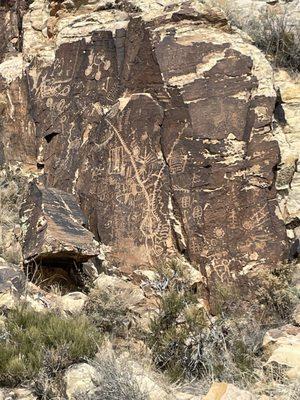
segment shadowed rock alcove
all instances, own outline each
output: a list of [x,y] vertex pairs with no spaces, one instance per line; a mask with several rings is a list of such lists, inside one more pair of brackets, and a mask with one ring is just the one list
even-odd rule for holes
[[46,188],[34,182],[31,186],[28,195],[21,212],[24,232],[25,230],[23,245],[24,268],[30,280],[46,289],[56,285],[66,291],[79,289],[84,283],[83,264],[99,254],[98,246],[91,232],[84,227],[85,219],[74,197],[66,192],[51,188]]

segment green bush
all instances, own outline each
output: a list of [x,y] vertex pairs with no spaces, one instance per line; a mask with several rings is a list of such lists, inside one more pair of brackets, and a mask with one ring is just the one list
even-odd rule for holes
[[260,270],[239,278],[237,282],[222,283],[216,281],[210,288],[210,311],[215,317],[209,316],[205,309],[200,307],[198,301],[200,294],[194,293],[185,281],[182,273],[172,264],[160,269],[161,275],[168,278],[168,283],[162,293],[158,316],[152,320],[148,337],[148,343],[152,351],[153,359],[157,367],[168,372],[172,380],[184,378],[194,378],[213,377],[220,380],[230,381],[251,382],[255,377],[255,366],[259,365],[262,339],[266,331],[272,327],[288,322],[297,300],[296,296],[291,287],[291,279],[293,275],[294,267],[291,263],[272,270]]
[[86,358],[93,357],[97,350],[97,345],[100,341],[100,336],[87,318],[82,316],[63,318],[51,312],[41,313],[37,313],[31,310],[22,307],[18,309],[10,311],[5,324],[5,328],[0,333],[0,385],[13,386],[25,381],[33,379],[42,369],[50,375],[54,375],[58,372],[81,359]]
[[187,379],[210,377],[216,379],[230,381],[239,380],[251,381],[255,364],[257,360],[256,353],[261,336],[257,337],[259,332],[253,333],[253,329],[257,330],[257,326],[253,326],[250,321],[221,318],[212,321],[203,309],[198,306],[195,296],[189,293],[178,293],[170,291],[163,296],[157,318],[153,319],[150,328],[150,333],[148,337],[148,344],[151,349],[154,362],[158,368],[168,373],[172,381]]

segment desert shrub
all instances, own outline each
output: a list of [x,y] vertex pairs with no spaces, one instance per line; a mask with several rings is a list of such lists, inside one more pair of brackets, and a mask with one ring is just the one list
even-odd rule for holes
[[92,357],[97,351],[97,344],[100,340],[100,336],[96,331],[87,318],[82,316],[63,318],[53,312],[37,313],[24,307],[9,312],[4,328],[0,334],[0,384],[5,385],[12,386],[24,381],[32,379],[42,370],[49,375],[54,375],[71,364],[85,357]]
[[298,295],[292,286],[292,278],[295,267],[294,263],[287,263],[273,269],[258,270],[246,276],[240,277],[238,281],[225,284],[216,282],[211,292],[213,298],[212,302],[216,314],[225,317],[234,315],[238,317],[246,313],[259,316],[266,327],[274,326],[290,321],[294,309],[298,300]]
[[168,281],[161,293],[158,316],[153,319],[150,325],[150,333],[147,338],[148,345],[151,349],[155,365],[160,369],[168,372],[172,380],[183,378],[200,378],[209,377],[233,382],[237,380],[244,384],[255,379],[255,369],[260,364],[261,346],[263,337],[267,330],[288,321],[296,303],[296,297],[290,286],[294,268],[292,264],[287,264],[273,270],[260,270],[245,276],[240,276],[238,281],[223,283],[216,281],[210,288],[210,311],[215,317],[210,316],[205,308],[201,308],[198,298],[200,294],[191,289],[183,277],[182,272],[176,272],[168,265],[163,271],[162,276],[168,277]]
[[[152,283],[152,287],[156,292],[157,294],[161,294],[169,290],[174,290],[178,292],[182,291],[186,291],[195,290],[191,286],[191,281],[190,270],[188,267],[189,264],[185,261],[179,258],[173,258],[157,265],[156,270],[158,274],[158,280]],[[194,268],[197,269],[197,267]]]
[[240,15],[228,0],[216,0],[215,3],[224,10],[229,21],[234,25],[246,32],[253,40],[255,45],[263,51],[269,58],[272,63],[277,67],[282,67],[294,71],[300,71],[300,31],[299,24],[292,26],[289,22],[290,17],[285,9],[282,13],[277,13],[265,8],[258,10],[258,14],[254,14],[247,17]]
[[115,293],[114,291],[106,292],[101,292],[96,289],[89,294],[89,299],[85,305],[84,311],[89,317],[100,332],[105,333],[113,337],[122,337],[126,336],[129,327],[131,323],[132,317],[129,306],[124,297],[119,293]]
[[151,349],[155,365],[162,370],[167,371],[172,381],[184,379],[211,377],[227,381],[243,379],[248,381],[252,379],[258,345],[253,336],[253,325],[248,333],[249,321],[245,322],[240,320],[218,318],[213,322],[202,308],[200,308],[194,295],[190,293],[179,293],[171,291],[163,296],[157,318],[153,319],[150,328],[150,333],[148,337],[148,343]]
[[[134,376],[134,374],[127,362],[118,360],[112,355],[102,354],[98,361],[91,364],[97,369],[99,377],[99,381],[94,383],[97,388],[87,394],[84,394],[84,398],[87,400],[147,400],[149,399],[148,395],[141,390]],[[75,400],[82,400],[83,395],[79,393]]]
[[281,15],[277,15],[266,12],[261,14],[258,20],[254,19],[248,21],[247,31],[255,42],[256,46],[262,50],[268,55],[270,56],[275,66],[287,68],[293,70],[300,71],[300,30],[293,27],[289,26],[286,14]]
[[294,309],[299,299],[299,293],[297,293],[292,285],[292,278],[296,264],[291,263],[289,264],[285,264],[272,270],[258,272],[253,280],[254,284],[257,289],[256,296],[259,302],[265,309],[269,315],[274,317],[275,321],[289,322]]

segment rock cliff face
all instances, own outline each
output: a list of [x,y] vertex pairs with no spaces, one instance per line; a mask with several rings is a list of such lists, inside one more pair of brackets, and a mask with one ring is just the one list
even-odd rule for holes
[[224,15],[218,10],[196,1],[178,2],[118,1],[107,3],[103,1],[58,1],[34,0],[25,15],[26,2],[1,7],[0,20],[16,19],[16,24],[1,24],[0,73],[0,94],[2,162],[10,163],[18,161],[31,168],[35,164],[49,187],[66,191],[76,196],[92,231],[98,240],[112,247],[111,257],[118,266],[129,272],[139,266],[159,263],[162,259],[181,253],[190,261],[199,265],[205,278],[234,278],[254,268],[272,267],[286,258],[287,243],[284,223],[278,217],[275,178],[276,167],[279,162],[279,147],[272,134],[272,121],[276,98],[270,66],[260,51],[246,42],[228,26]]

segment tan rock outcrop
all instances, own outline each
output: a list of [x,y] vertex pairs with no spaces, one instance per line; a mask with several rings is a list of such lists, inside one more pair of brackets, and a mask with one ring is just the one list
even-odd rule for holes
[[263,344],[266,354],[270,354],[266,365],[276,364],[286,369],[286,376],[292,380],[300,380],[300,328],[290,325],[286,325],[281,328],[272,330],[267,332],[264,338]]
[[91,365],[84,363],[80,364],[76,364],[70,367],[66,372],[64,376],[65,389],[67,400],[75,400],[79,397],[76,396],[83,396],[87,398],[89,392],[96,388],[95,383],[99,380],[98,374],[95,368]]
[[223,382],[214,382],[206,396],[204,396],[203,400],[255,400],[255,397],[249,392],[245,390],[242,390],[238,388],[232,384],[230,384]]
[[275,81],[281,97],[281,123],[275,131],[275,136],[278,140],[281,153],[281,163],[279,167],[278,175],[276,185],[279,192],[279,206],[285,222],[290,228],[290,237],[300,237],[300,232],[297,228],[300,217],[300,167],[299,163],[300,155],[300,88],[299,77],[294,77],[285,71],[278,71],[275,75]]

